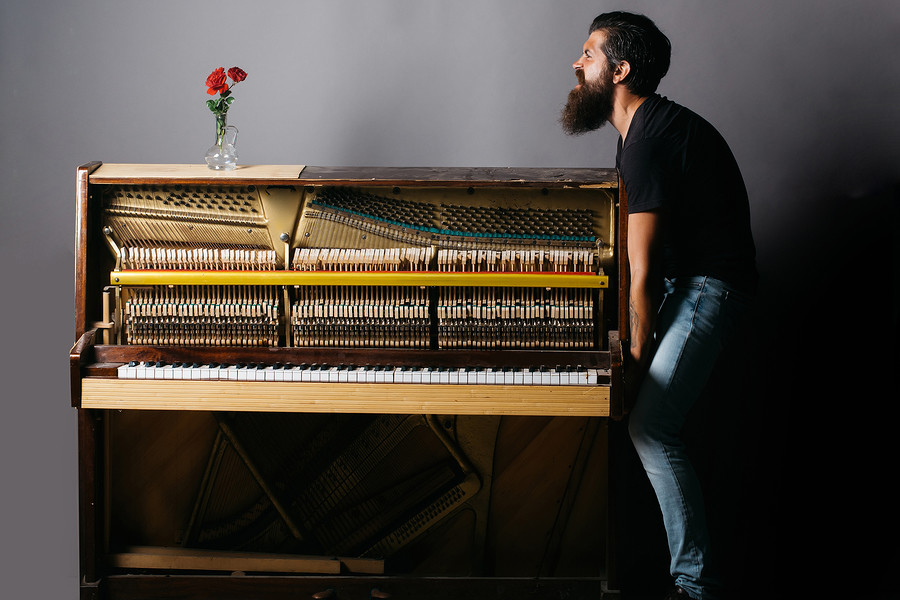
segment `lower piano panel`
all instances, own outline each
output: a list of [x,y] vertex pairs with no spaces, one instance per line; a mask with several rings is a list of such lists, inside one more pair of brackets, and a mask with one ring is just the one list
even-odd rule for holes
[[[116,573],[196,572],[202,552],[245,556],[248,575],[271,556],[328,557],[341,561],[340,573],[378,573],[391,576],[603,577],[606,554],[606,420],[586,417],[355,415],[128,410],[104,412],[106,442],[106,567]],[[161,555],[167,560],[155,564],[142,559]],[[177,562],[181,555],[193,556],[192,561]],[[285,573],[304,569],[283,567]]]
[[81,408],[114,409],[201,410],[287,412],[393,414],[524,415],[610,416],[610,388],[606,386],[516,386],[494,385],[475,386],[431,384],[342,384],[286,382],[198,381],[164,381],[87,378],[82,381]]

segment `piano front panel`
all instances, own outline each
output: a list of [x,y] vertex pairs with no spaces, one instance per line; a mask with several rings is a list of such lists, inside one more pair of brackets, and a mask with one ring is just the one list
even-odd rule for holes
[[491,170],[304,169],[299,177],[254,168],[224,176],[174,168],[91,167],[83,169],[76,304],[78,341],[72,351],[74,405],[96,426],[81,473],[98,487],[84,489],[82,522],[97,530],[83,542],[85,582],[120,573],[214,572],[238,565],[246,571],[409,575],[602,576],[605,551],[606,430],[602,417],[617,413],[621,359],[616,317],[620,301],[616,181],[610,172],[520,170],[500,178]]
[[108,412],[108,530],[101,561],[120,566],[114,572],[148,569],[159,572],[147,555],[178,549],[243,557],[248,565],[264,557],[339,557],[345,573],[361,574],[376,569],[387,575],[444,576],[603,576],[606,482],[606,429],[599,420],[585,417],[447,416],[279,413],[215,413],[188,411],[125,410]]

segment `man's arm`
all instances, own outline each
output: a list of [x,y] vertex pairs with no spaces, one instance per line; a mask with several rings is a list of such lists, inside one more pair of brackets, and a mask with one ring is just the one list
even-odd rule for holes
[[628,218],[628,227],[627,250],[630,268],[629,322],[630,336],[629,352],[637,368],[632,370],[633,376],[642,371],[648,359],[648,352],[658,306],[660,287],[660,267],[657,253],[660,225],[658,211],[631,213]]

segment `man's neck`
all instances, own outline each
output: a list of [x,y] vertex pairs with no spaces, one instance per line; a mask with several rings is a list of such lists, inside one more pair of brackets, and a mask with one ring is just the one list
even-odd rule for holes
[[634,95],[622,85],[617,85],[614,100],[613,111],[609,121],[616,129],[619,133],[624,143],[632,120],[635,113],[638,108],[647,98]]

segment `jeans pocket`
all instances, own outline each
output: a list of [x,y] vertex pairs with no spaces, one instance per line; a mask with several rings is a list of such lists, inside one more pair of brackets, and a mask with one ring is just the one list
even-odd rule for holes
[[723,312],[726,337],[730,337],[730,334],[741,327],[749,315],[753,300],[751,296],[732,290],[726,290],[723,299]]
[[665,278],[667,288],[673,289],[685,289],[700,290],[704,288],[706,277],[696,276],[698,277],[687,277]]

